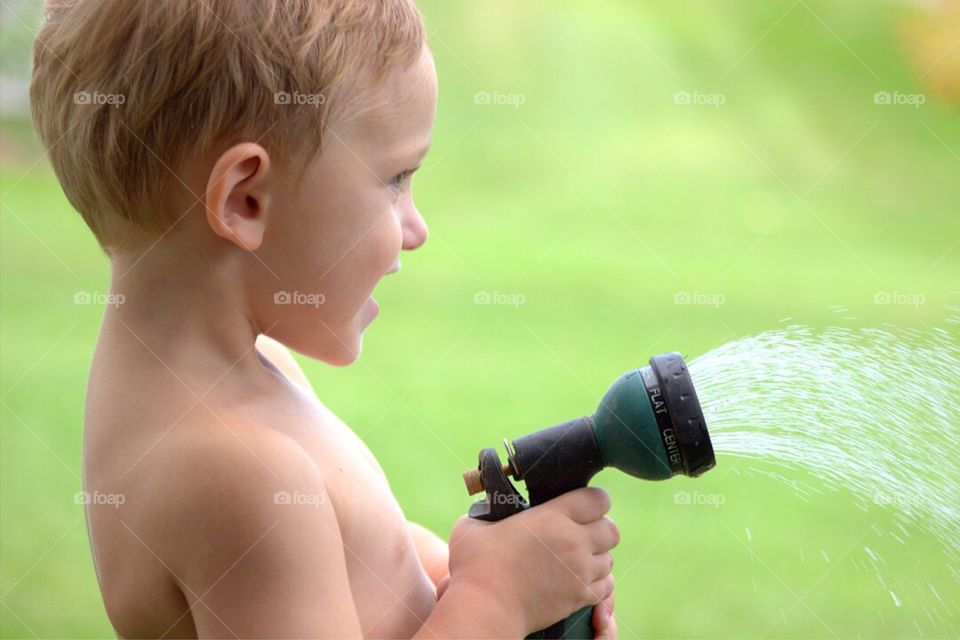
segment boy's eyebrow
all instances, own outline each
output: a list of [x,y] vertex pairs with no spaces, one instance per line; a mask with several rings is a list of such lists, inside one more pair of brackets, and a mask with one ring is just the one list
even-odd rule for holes
[[408,161],[405,159],[412,159],[419,167],[419,165],[427,154],[431,147],[431,143],[429,140],[424,146],[417,150],[409,153],[401,152],[394,158],[398,161]]

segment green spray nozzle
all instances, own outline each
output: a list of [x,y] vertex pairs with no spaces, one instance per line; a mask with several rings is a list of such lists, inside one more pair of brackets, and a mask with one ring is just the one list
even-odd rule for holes
[[690,376],[682,357],[674,352],[650,358],[650,366],[625,373],[614,383],[603,397],[597,410],[591,417],[594,433],[606,464],[636,477],[652,480],[666,479],[678,474],[696,477],[713,467],[715,460],[705,420]]
[[[592,415],[584,416],[505,442],[508,460],[504,465],[493,448],[482,449],[478,467],[463,474],[469,494],[486,491],[486,498],[471,505],[469,515],[475,518],[496,521],[585,485],[602,468],[614,467],[632,476],[648,480],[664,480],[679,474],[697,477],[715,466],[715,459],[705,420],[686,364],[678,353],[667,353],[650,358],[649,366],[628,371],[613,383]],[[592,638],[591,607],[586,607],[568,618],[534,634],[529,638]],[[525,482],[530,499],[529,504],[509,481],[510,476]]]

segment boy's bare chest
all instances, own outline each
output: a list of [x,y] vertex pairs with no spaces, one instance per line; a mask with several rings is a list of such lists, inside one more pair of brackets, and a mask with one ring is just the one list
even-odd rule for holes
[[354,599],[365,637],[410,637],[421,626],[435,605],[434,587],[420,564],[405,515],[393,494],[378,462],[361,439],[332,413],[321,408],[318,427],[303,433],[301,443],[323,471],[325,486],[337,512]]

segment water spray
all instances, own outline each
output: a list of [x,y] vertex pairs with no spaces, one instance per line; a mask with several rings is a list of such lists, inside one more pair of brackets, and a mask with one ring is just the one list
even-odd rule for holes
[[[509,441],[504,439],[508,462],[503,464],[494,448],[485,448],[480,452],[478,467],[463,474],[470,495],[485,491],[487,497],[471,505],[468,516],[487,521],[497,521],[575,489],[585,487],[595,474],[606,467],[614,467],[634,477],[649,480],[665,480],[679,474],[696,477],[715,467],[714,452],[697,394],[683,358],[675,352],[652,357],[647,367],[629,371],[616,380],[603,397],[596,412]],[[527,638],[593,639],[592,607],[588,606]],[[528,502],[510,482],[510,477],[524,481],[530,498]]]

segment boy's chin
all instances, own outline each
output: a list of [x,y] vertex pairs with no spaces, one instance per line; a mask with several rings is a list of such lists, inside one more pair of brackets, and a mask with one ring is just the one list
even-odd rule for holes
[[356,361],[360,354],[362,337],[358,343],[356,350],[350,351],[343,350],[342,352],[335,354],[329,354],[319,359],[333,366],[344,367],[351,365]]
[[355,329],[351,331],[346,331],[337,336],[333,343],[327,345],[315,354],[305,354],[334,366],[344,367],[354,363],[359,356],[362,348],[362,333]]
[[356,361],[361,354],[363,335],[380,310],[374,301],[368,300],[366,304],[346,323],[325,322],[319,328],[311,327],[286,344],[290,348],[307,357],[340,367],[348,366]]
[[278,337],[287,347],[296,352],[311,359],[321,361],[334,366],[343,367],[352,364],[359,357],[362,343],[362,337],[359,326],[354,322],[349,326],[340,328],[324,327],[322,334],[311,335],[312,332],[302,332],[297,337],[288,336]]

